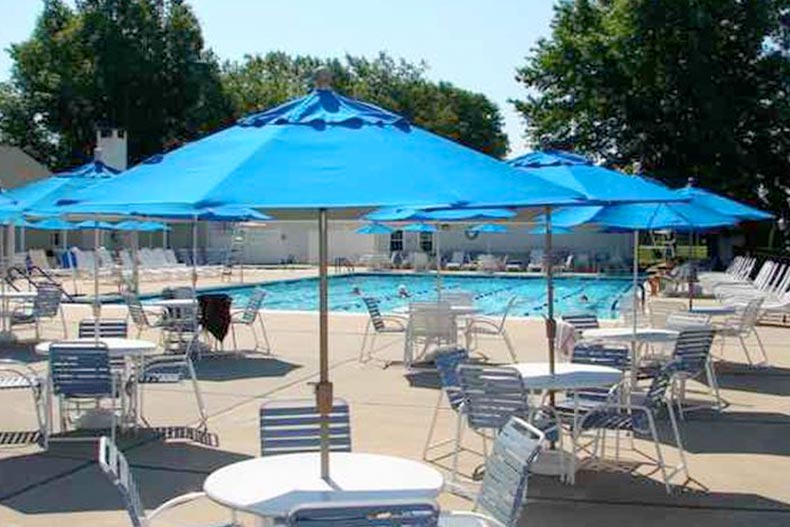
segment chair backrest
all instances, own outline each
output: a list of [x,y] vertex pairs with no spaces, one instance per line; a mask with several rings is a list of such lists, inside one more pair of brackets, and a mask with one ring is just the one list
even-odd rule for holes
[[107,346],[101,343],[92,343],[63,341],[50,344],[49,352],[49,372],[54,394],[65,397],[100,397],[113,395],[113,380]]
[[465,402],[466,414],[470,427],[474,429],[492,429],[497,430],[503,427],[511,416],[526,416],[528,412],[528,394],[524,387],[520,373],[513,368],[463,364],[458,367],[459,381]]
[[131,292],[127,292],[122,294],[128,309],[130,317],[136,326],[142,328],[150,326],[147,316],[138,296]]
[[727,322],[730,324],[735,326],[741,333],[746,334],[750,333],[753,329],[760,317],[763,298],[755,298],[748,301],[745,306],[736,308],[736,314]]
[[443,303],[412,303],[410,306],[410,313],[408,325],[409,334],[413,337],[425,336],[452,340],[457,334],[457,320],[451,309],[450,304]]
[[582,342],[575,345],[572,354],[571,362],[581,364],[592,364],[613,367],[622,370],[630,369],[630,363],[631,349],[626,345],[602,344],[594,344]]
[[464,397],[460,386],[458,374],[458,367],[469,359],[469,354],[466,349],[458,347],[437,348],[434,356],[434,360],[440,380],[443,392],[445,393],[452,408],[456,409],[462,404]]
[[531,465],[537,457],[545,438],[543,433],[520,418],[512,417],[507,422],[495,440],[494,445],[485,465],[485,473],[480,490],[475,503],[475,508],[496,520],[506,527],[516,527],[521,514],[526,497]]
[[662,367],[653,379],[647,391],[644,404],[653,411],[658,410],[665,400],[666,392],[670,385],[675,374],[683,370],[683,364],[679,361],[673,360]]
[[648,303],[650,325],[655,328],[665,328],[667,324],[667,320],[670,315],[679,311],[686,311],[686,303],[681,300],[651,300],[649,304]]
[[97,334],[97,325],[98,327],[98,337],[125,338],[128,336],[128,322],[124,319],[99,319],[97,324],[95,319],[84,319],[79,322],[78,335],[79,338],[94,338]]
[[710,315],[682,311],[670,313],[664,326],[668,329],[680,331],[689,328],[705,328],[710,326]]
[[569,323],[577,330],[596,329],[600,327],[598,320],[596,315],[588,313],[579,313],[577,314],[570,314],[562,315],[562,320]]
[[52,270],[45,252],[41,249],[30,249],[28,252],[30,259],[31,263],[36,266],[45,271]]
[[500,332],[504,328],[506,321],[512,310],[518,301],[518,297],[514,295],[510,297],[505,307],[499,322],[498,325]]
[[474,296],[472,293],[465,291],[441,291],[441,301],[449,304],[452,306],[472,306],[474,303]]
[[673,359],[679,361],[682,370],[689,373],[696,373],[703,370],[710,354],[711,348],[715,334],[713,329],[699,328],[689,328],[681,330],[675,345],[673,355]]
[[53,285],[43,284],[38,286],[36,295],[33,302],[33,311],[36,317],[53,317],[58,315],[60,307],[62,295],[61,289]]
[[263,304],[267,292],[261,288],[256,288],[250,295],[246,306],[241,316],[241,319],[244,323],[251,324],[255,321]]
[[300,505],[290,512],[287,519],[287,526],[292,527],[434,527],[438,526],[439,510],[435,502],[429,501],[384,500],[384,501],[355,503],[351,502],[333,504],[324,502]]
[[372,325],[376,331],[380,331],[385,328],[385,324],[382,318],[380,307],[380,303],[378,299],[370,297],[363,297],[362,299],[367,309],[370,319]]
[[[260,430],[261,456],[295,453],[316,452],[320,451],[321,417],[314,399],[276,400],[263,403],[260,409]],[[343,400],[336,398],[333,402],[332,410],[328,417],[329,423],[329,438],[330,450],[336,452],[351,452],[351,434],[349,405]]]
[[99,440],[98,463],[102,471],[118,489],[125,508],[131,520],[133,527],[144,527],[146,522],[146,514],[135,482],[126,458],[110,438],[103,436]]

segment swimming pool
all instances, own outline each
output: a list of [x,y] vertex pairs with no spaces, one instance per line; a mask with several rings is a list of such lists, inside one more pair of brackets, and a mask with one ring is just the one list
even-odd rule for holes
[[[360,295],[353,294],[356,286],[363,295],[379,298],[383,312],[391,312],[413,301],[428,301],[436,299],[436,276],[428,274],[386,274],[365,273],[329,277],[329,297],[330,309],[335,312],[362,313],[366,311]],[[541,277],[479,276],[463,276],[443,275],[442,282],[445,291],[466,291],[475,295],[475,306],[483,313],[490,315],[501,314],[508,300],[514,295],[521,299],[511,314],[518,316],[540,316],[546,313],[546,280]],[[555,279],[555,310],[557,314],[585,312],[595,313],[599,318],[616,318],[612,308],[618,298],[632,286],[629,278],[563,276]],[[318,278],[269,282],[261,285],[239,286],[219,289],[214,287],[206,292],[230,294],[236,306],[243,306],[252,290],[259,286],[268,291],[264,308],[289,311],[314,311],[318,309]],[[399,297],[398,290],[401,285],[405,286],[410,296],[406,298]]]

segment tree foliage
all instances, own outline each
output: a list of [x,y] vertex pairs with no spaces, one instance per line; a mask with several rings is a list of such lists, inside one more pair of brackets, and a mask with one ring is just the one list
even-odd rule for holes
[[347,56],[342,60],[290,55],[280,52],[271,52],[264,55],[247,56],[242,62],[227,62],[223,68],[223,81],[226,92],[233,102],[237,115],[279,104],[290,98],[303,94],[309,89],[314,71],[320,66],[327,67],[333,72],[333,87],[343,94],[369,101],[401,114],[415,124],[495,157],[503,157],[508,151],[507,137],[502,130],[503,119],[497,106],[483,95],[464,90],[446,82],[433,83],[425,78],[427,66],[394,59],[383,53],[374,59]]
[[130,158],[136,161],[160,150],[168,144],[190,139],[217,126],[230,116],[231,108],[220,83],[218,61],[205,47],[198,22],[188,5],[179,0],[79,0],[73,9],[61,0],[45,0],[43,11],[30,38],[11,47],[10,53],[14,61],[11,83],[3,86],[0,97],[0,133],[3,141],[22,146],[56,169],[81,162],[90,157],[97,127],[116,126],[128,130]]
[[777,211],[786,210],[790,196],[790,0],[682,0],[658,2],[654,0],[562,0],[556,7],[551,36],[539,42],[517,74],[530,95],[514,104],[526,120],[529,135],[539,144],[576,149],[623,168],[639,164],[642,170],[675,186],[694,176],[700,186],[722,191],[738,198],[767,205]]

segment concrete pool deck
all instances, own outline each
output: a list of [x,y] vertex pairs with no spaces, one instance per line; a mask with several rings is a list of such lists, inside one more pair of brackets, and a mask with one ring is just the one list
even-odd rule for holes
[[[563,485],[553,478],[534,476],[530,481],[528,504],[520,525],[566,527],[619,524],[650,526],[671,524],[724,526],[737,525],[790,525],[790,332],[787,328],[760,327],[771,362],[770,368],[748,368],[735,342],[729,342],[724,352],[728,362],[718,364],[723,397],[729,404],[722,414],[709,411],[690,412],[682,427],[692,481],[669,496],[647,466],[634,473],[581,471],[574,486]],[[258,408],[269,398],[310,396],[317,369],[317,315],[306,313],[264,312],[274,351],[273,356],[249,355],[244,358],[207,359],[198,364],[198,373],[210,416],[209,429],[220,436],[217,449],[186,442],[160,442],[142,436],[126,438],[121,442],[140,486],[144,503],[148,509],[178,494],[200,489],[204,478],[215,468],[258,454]],[[331,374],[337,395],[346,398],[351,406],[354,450],[390,454],[419,459],[438,391],[435,378],[428,375],[406,376],[399,366],[384,368],[378,361],[360,365],[357,361],[366,316],[345,314],[330,317]],[[129,526],[116,491],[95,466],[95,443],[61,443],[44,452],[34,446],[0,449],[0,523],[1,527],[68,525]],[[187,386],[154,386],[146,390],[146,414],[153,425],[183,425],[196,422],[195,404]],[[507,325],[521,361],[545,361],[544,327],[538,320],[511,320]],[[32,429],[34,421],[28,393],[1,392],[0,423],[4,430]],[[205,524],[228,519],[228,512],[204,499],[162,516],[157,525]],[[0,356],[28,361],[38,372],[46,370],[46,363],[32,352],[32,343],[3,347]],[[401,338],[379,338],[377,357],[396,360],[402,351]],[[257,280],[311,276],[312,270],[258,270]],[[90,316],[90,306],[68,304],[66,311],[72,335],[80,318]],[[493,361],[505,361],[508,355],[502,342],[493,340],[481,344]],[[469,502],[447,493],[439,499],[444,508],[469,508]],[[439,432],[451,433],[452,413],[442,411]],[[462,458],[462,471],[468,474],[478,461],[470,456]],[[124,306],[105,306],[104,316],[124,315]],[[678,455],[667,443],[664,450],[671,461]],[[57,336],[56,324],[48,325],[44,335]],[[253,340],[241,330],[242,345],[250,346]],[[693,397],[704,398],[700,385],[694,385]],[[152,292],[162,288],[162,282],[144,286]],[[244,525],[254,525],[254,518],[241,515]],[[637,439],[637,446],[647,451],[651,444]]]

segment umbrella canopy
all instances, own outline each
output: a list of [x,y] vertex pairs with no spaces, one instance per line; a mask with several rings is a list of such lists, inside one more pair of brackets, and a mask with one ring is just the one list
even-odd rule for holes
[[86,220],[75,224],[75,230],[96,230],[94,229],[103,230],[117,230],[115,225],[111,223],[100,221],[90,220]]
[[507,227],[503,225],[499,224],[483,223],[485,224],[479,224],[471,227],[467,230],[471,232],[488,233],[507,233],[508,231]]
[[57,217],[52,218],[48,218],[29,225],[32,229],[61,231],[64,230],[77,230],[77,224],[69,222]]
[[429,207],[528,206],[574,204],[584,197],[580,193],[540,179],[524,178],[520,172],[495,159],[411,125],[401,116],[370,104],[341,96],[329,89],[318,89],[304,97],[241,119],[236,125],[137,165],[112,180],[74,195],[60,203],[82,204],[69,208],[72,212],[128,213],[132,208],[142,215],[166,205],[204,207],[220,205],[237,205],[262,208],[335,208],[399,206]]
[[94,161],[71,170],[53,175],[53,176],[35,181],[23,186],[8,191],[5,196],[16,201],[21,211],[27,214],[36,215],[40,212],[47,216],[46,211],[54,206],[57,201],[78,191],[114,177],[120,172],[98,161]]
[[390,234],[395,230],[390,227],[377,223],[372,223],[365,225],[355,231],[358,233],[361,234]]
[[675,191],[678,195],[690,199],[690,203],[723,214],[735,217],[742,221],[756,221],[769,220],[775,217],[773,214],[763,211],[728,198],[703,189],[694,187],[690,185]]
[[455,209],[425,210],[410,208],[397,207],[395,208],[382,208],[365,215],[366,219],[374,221],[405,221],[409,220],[426,221],[456,221],[471,220],[494,219],[508,219],[513,217],[517,214],[510,209],[496,208],[463,208]]
[[116,230],[123,231],[152,232],[171,230],[166,224],[158,222],[148,221],[127,220],[122,222],[116,223],[114,226]]
[[518,168],[535,179],[557,184],[582,194],[589,200],[607,204],[615,203],[668,202],[684,201],[688,199],[678,195],[670,189],[637,176],[632,176],[594,164],[589,160],[576,154],[561,151],[547,150],[532,152],[508,161],[511,166]]
[[700,231],[730,226],[738,223],[738,219],[732,216],[717,213],[706,208],[689,203],[635,203],[604,206],[568,207],[555,211],[552,215],[552,226],[569,229],[584,224],[592,224],[603,230],[620,231],[670,229],[678,231]]
[[405,232],[435,233],[437,232],[437,228],[433,225],[428,224],[424,223],[415,223],[411,224],[408,224],[401,229]]

